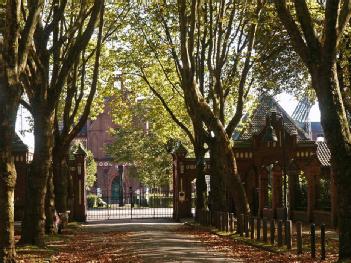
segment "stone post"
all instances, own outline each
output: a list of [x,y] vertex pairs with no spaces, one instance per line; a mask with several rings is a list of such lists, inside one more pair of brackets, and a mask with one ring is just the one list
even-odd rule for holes
[[73,180],[74,195],[73,208],[73,219],[78,222],[86,222],[86,206],[87,208],[86,201],[87,203],[86,196],[85,186],[86,174],[86,157],[87,155],[81,144],[79,144],[78,148],[74,154],[75,158],[75,172]]
[[308,221],[311,222],[312,222],[313,218],[313,211],[315,207],[315,177],[308,171],[307,177],[308,181],[308,192],[307,209],[307,213]]

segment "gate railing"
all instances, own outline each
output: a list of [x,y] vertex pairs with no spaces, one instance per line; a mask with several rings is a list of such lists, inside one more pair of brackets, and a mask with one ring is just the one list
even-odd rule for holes
[[123,194],[123,196],[112,196],[104,195],[100,196],[92,195],[88,195],[87,202],[88,206],[87,215],[87,220],[112,219],[126,219],[149,218],[173,218],[173,195],[169,192],[159,192],[146,193],[141,194],[136,192],[131,192]]

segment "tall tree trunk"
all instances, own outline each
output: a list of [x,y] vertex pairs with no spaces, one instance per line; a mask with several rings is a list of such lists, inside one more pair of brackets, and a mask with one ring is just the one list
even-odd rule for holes
[[24,218],[22,224],[22,234],[21,243],[30,244],[41,246],[44,245],[45,223],[45,199],[47,188],[47,182],[52,162],[53,132],[53,117],[47,111],[45,106],[41,104],[37,105],[33,103],[32,105],[33,109],[35,145],[35,149],[28,180],[26,195],[27,204],[25,208]]
[[46,218],[45,227],[45,232],[48,234],[56,234],[57,230],[55,226],[55,197],[54,190],[53,177],[53,173],[52,169],[50,169],[49,176],[47,182],[47,188],[45,204],[45,214]]
[[210,155],[211,170],[210,193],[209,200],[211,211],[227,211],[226,186],[224,172],[225,161],[221,155],[222,149],[218,148],[218,144],[215,142],[216,138],[212,138],[214,140],[209,143]]
[[[15,135],[15,130],[16,116],[18,108],[20,95],[19,89],[15,85],[11,87],[7,86],[3,64],[2,54],[0,52],[0,262],[10,263],[11,262],[15,262],[15,256],[14,221],[14,192],[16,180],[16,171],[14,162],[14,158],[12,154],[12,142]],[[18,83],[13,80],[9,80],[10,83]],[[2,50],[2,41],[0,44]]]
[[247,197],[239,175],[237,171],[236,161],[234,155],[231,144],[229,140],[220,139],[218,135],[210,144],[211,162],[211,195],[216,198],[212,200],[213,202],[213,209],[216,211],[233,211],[234,208],[237,215],[242,213],[246,214],[250,212]]
[[58,147],[55,147],[53,153],[53,178],[55,193],[55,202],[56,210],[60,213],[65,213],[68,209],[67,203],[68,197],[68,167],[66,155],[66,152]]
[[194,145],[195,154],[196,162],[196,210],[198,210],[206,208],[207,196],[207,188],[205,178],[205,151],[203,143],[199,143],[199,144]]
[[[0,198],[0,262],[15,262],[15,251],[14,228],[14,193],[16,178],[16,171],[11,149],[11,145],[12,139],[15,133],[15,119],[10,113],[17,112],[14,105],[9,105],[0,98],[1,105],[0,120]],[[4,96],[1,93],[0,96]],[[4,107],[9,106],[11,107]]]
[[337,210],[338,214],[339,240],[339,258],[343,260],[346,259],[351,259],[351,176],[351,150],[349,128],[349,123],[347,119],[338,83],[337,70],[335,62],[331,67],[327,64],[322,65],[321,67],[315,68],[312,74],[312,83],[316,90],[319,103],[319,107],[321,112],[321,123],[324,131],[328,146],[331,152],[331,156],[332,166],[335,176],[337,192],[338,204]]

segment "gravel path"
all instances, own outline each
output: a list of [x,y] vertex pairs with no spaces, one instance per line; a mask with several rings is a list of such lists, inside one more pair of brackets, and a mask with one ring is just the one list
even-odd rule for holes
[[128,232],[128,239],[124,242],[129,251],[134,251],[136,256],[146,263],[177,262],[244,262],[243,260],[231,259],[223,252],[216,251],[211,249],[200,241],[193,235],[182,230],[183,224],[165,220],[144,220],[120,221],[111,221],[89,222],[83,228],[91,233],[98,232]]

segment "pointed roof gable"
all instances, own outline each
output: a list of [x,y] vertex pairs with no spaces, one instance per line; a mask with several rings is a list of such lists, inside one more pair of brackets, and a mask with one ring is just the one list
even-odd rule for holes
[[266,116],[271,112],[275,112],[283,117],[284,125],[285,130],[291,135],[297,134],[297,141],[311,141],[307,133],[299,127],[298,123],[293,120],[289,115],[279,104],[272,96],[264,95],[259,98],[258,104],[251,115],[247,114],[244,116],[241,125],[242,129],[234,134],[233,139],[236,140],[249,140],[256,134],[260,133],[266,125]]

